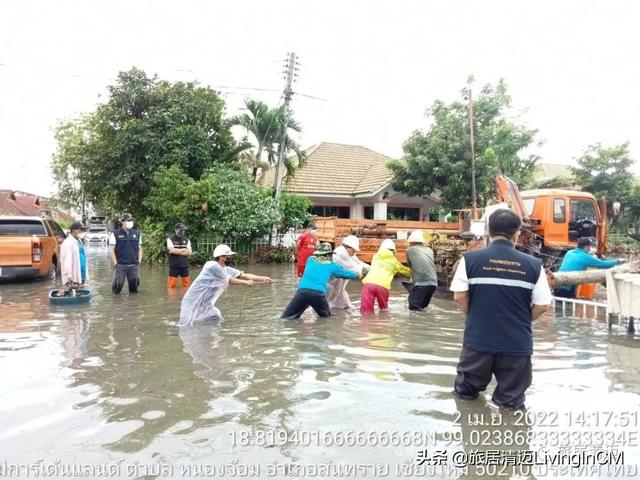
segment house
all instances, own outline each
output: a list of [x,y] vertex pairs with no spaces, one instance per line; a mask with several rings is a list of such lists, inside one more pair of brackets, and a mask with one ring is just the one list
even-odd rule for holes
[[[318,216],[336,216],[340,218],[385,220],[389,219],[410,220],[421,220],[438,219],[440,200],[435,196],[411,197],[395,191],[390,186],[393,174],[386,166],[388,157],[362,146],[323,142],[305,151],[307,158],[306,164],[297,170],[292,177],[286,177],[284,172],[281,173],[284,183],[284,190],[307,196],[313,202],[312,213]],[[275,168],[271,168],[262,175],[258,182],[266,186],[274,186]]]
[[47,216],[59,221],[62,221],[67,223],[73,221],[72,216],[56,207],[50,199],[29,193],[11,190],[0,189],[0,215],[21,216]]

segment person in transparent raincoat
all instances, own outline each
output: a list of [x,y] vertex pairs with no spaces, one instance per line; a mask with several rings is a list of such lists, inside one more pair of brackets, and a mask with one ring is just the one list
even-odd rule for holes
[[228,266],[227,263],[235,253],[226,245],[218,245],[214,251],[214,260],[206,263],[199,275],[192,284],[182,299],[179,326],[181,327],[204,321],[213,321],[222,319],[222,314],[215,304],[220,296],[230,284],[235,284],[251,286],[256,282],[271,283],[272,279],[268,277],[249,274]]
[[[349,235],[343,240],[342,244],[334,250],[333,260],[347,270],[365,275],[370,267],[368,264],[360,260],[356,255],[359,250],[359,239],[353,235]],[[349,280],[342,278],[333,278],[328,285],[328,300],[330,308],[334,309],[345,309],[353,307],[346,289]]]

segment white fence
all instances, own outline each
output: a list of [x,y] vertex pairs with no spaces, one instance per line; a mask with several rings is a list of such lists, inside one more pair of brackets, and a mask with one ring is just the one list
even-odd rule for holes
[[288,233],[273,235],[270,241],[268,236],[261,238],[252,240],[248,247],[248,252],[246,243],[239,242],[235,239],[225,238],[214,238],[194,239],[195,250],[199,252],[204,252],[212,256],[216,246],[220,244],[225,244],[235,251],[250,255],[269,246],[280,247],[291,247],[295,245],[296,241],[301,232],[293,231],[289,231]]

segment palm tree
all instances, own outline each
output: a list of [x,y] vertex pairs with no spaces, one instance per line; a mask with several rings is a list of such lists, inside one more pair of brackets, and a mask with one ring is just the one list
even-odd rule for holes
[[[295,169],[304,165],[306,157],[300,146],[289,136],[288,131],[301,132],[301,126],[291,115],[287,115],[283,107],[271,108],[261,101],[251,99],[244,102],[247,112],[230,119],[231,125],[238,125],[244,127],[255,139],[255,149],[252,156],[252,176],[255,182],[258,169],[275,165],[277,161],[278,151],[283,132],[286,132],[285,141],[285,160],[284,165],[287,175],[294,175]],[[264,152],[267,156],[266,165],[263,159]],[[295,158],[288,154],[291,150],[295,154]]]

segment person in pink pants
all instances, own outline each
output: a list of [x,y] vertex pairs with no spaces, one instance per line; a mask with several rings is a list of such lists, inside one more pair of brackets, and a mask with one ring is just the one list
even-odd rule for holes
[[362,292],[360,310],[362,314],[373,313],[376,300],[381,310],[386,310],[388,307],[389,292],[391,288],[391,283],[396,274],[400,274],[406,276],[410,276],[410,269],[402,265],[394,255],[396,247],[394,242],[389,239],[385,239],[382,243],[378,251],[373,258],[370,270],[362,282],[364,286]]

